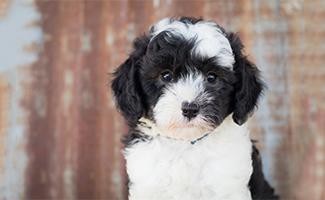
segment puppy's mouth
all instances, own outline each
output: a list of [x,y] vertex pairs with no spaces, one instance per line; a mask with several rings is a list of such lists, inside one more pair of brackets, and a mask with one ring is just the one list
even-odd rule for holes
[[203,126],[201,125],[200,125],[195,122],[193,121],[195,120],[191,120],[185,119],[183,121],[179,122],[172,122],[166,127],[169,129],[180,129],[193,128]]
[[200,138],[208,133],[212,132],[214,129],[214,127],[206,124],[203,120],[199,118],[195,120],[187,121],[189,120],[179,121],[175,120],[167,124],[160,124],[160,125],[150,120],[141,117],[140,122],[140,128],[143,132],[143,133],[155,136],[159,135],[159,136],[185,141],[192,141],[197,139]]
[[192,124],[190,125],[171,125],[165,128],[167,129],[164,129],[168,131],[172,131],[183,130],[190,129],[201,128],[197,126],[196,126]]
[[189,141],[191,141],[201,137],[207,133],[212,131],[214,128],[206,123],[206,122],[199,118],[195,119],[191,120],[185,119],[181,121],[172,121],[168,124],[165,124],[165,126],[160,126],[159,128],[161,131],[161,135],[171,138]]

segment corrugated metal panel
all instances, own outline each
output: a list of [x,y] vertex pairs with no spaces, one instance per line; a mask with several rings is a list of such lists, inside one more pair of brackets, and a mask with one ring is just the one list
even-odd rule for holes
[[259,139],[259,145],[262,150],[265,171],[268,178],[285,199],[307,199],[316,200],[325,199],[325,93],[324,89],[325,71],[323,70],[325,41],[322,19],[325,12],[325,3],[321,0],[310,1],[294,0],[281,1],[253,0],[248,1],[174,0],[152,0],[94,1],[81,0],[77,1],[37,1],[1,0],[0,5],[0,49],[1,53],[0,66],[0,199],[126,199],[126,179],[121,151],[120,136],[127,131],[121,117],[115,110],[107,83],[109,79],[109,73],[125,59],[128,53],[133,39],[147,30],[150,25],[162,17],[186,15],[197,16],[215,20],[228,29],[239,32],[246,45],[246,51],[261,69],[269,88],[257,112],[250,125],[254,131],[253,137]]

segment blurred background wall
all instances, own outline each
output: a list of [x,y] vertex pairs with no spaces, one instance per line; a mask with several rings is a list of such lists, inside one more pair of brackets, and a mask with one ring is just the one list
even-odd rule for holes
[[126,199],[124,162],[121,156],[120,138],[127,130],[120,115],[115,111],[110,90],[107,86],[111,73],[127,56],[131,49],[131,43],[134,38],[148,30],[150,24],[166,16],[195,16],[215,20],[227,29],[239,33],[246,46],[246,53],[260,68],[268,87],[257,111],[249,123],[253,130],[252,137],[258,140],[262,155],[266,176],[284,199],[315,200],[325,200],[325,22],[325,1],[321,0],[170,0],[63,0],[53,1],[37,0],[0,0],[0,199],[98,199],[119,200]]

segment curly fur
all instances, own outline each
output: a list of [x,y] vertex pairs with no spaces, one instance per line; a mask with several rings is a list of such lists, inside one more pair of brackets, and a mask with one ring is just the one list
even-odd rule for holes
[[[278,198],[264,177],[262,170],[260,157],[256,148],[249,138],[249,132],[245,123],[254,110],[264,86],[260,79],[259,70],[243,53],[243,45],[237,34],[225,31],[222,27],[211,21],[205,21],[201,19],[184,17],[177,19],[166,18],[152,26],[149,33],[138,38],[134,42],[133,51],[125,62],[119,66],[114,74],[114,79],[111,86],[119,109],[128,123],[129,127],[129,134],[124,138],[125,148],[124,153],[127,165],[127,171],[129,178],[129,199],[136,200],[185,199],[274,199]],[[184,103],[194,103],[198,109],[194,117],[188,119],[184,114]],[[165,72],[169,75],[168,79],[162,78]]]

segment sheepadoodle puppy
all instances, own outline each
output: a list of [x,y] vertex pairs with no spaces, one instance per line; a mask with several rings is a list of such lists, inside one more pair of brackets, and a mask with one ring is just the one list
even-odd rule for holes
[[186,17],[179,18],[166,18],[153,25],[148,33],[135,39],[133,50],[127,60],[117,68],[111,85],[117,106],[128,123],[129,132],[124,140],[125,146],[124,153],[129,181],[129,200],[238,200],[261,199],[278,199],[273,190],[263,176],[260,157],[258,152],[250,138],[246,123],[248,117],[252,114],[263,88],[257,67],[243,55],[243,44],[237,35],[224,29],[215,22]]

